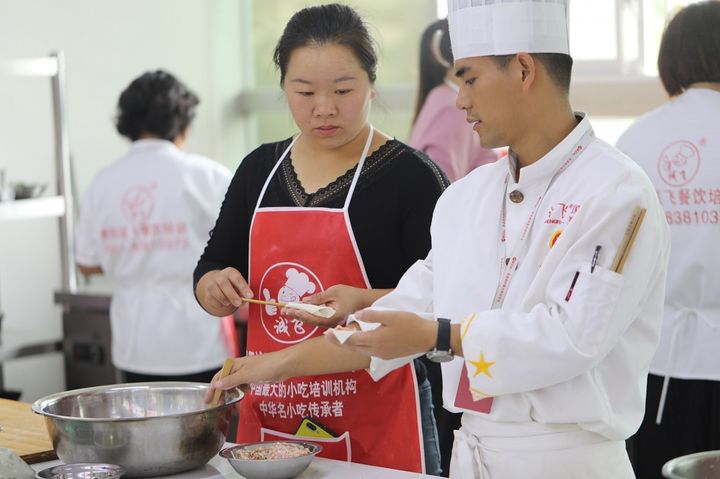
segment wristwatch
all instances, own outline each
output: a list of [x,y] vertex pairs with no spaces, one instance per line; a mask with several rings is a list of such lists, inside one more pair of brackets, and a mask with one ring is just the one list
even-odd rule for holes
[[450,361],[455,357],[450,346],[451,328],[451,323],[449,319],[443,318],[437,318],[438,326],[437,340],[435,348],[427,353],[426,352],[426,357],[433,362],[438,362],[440,363]]

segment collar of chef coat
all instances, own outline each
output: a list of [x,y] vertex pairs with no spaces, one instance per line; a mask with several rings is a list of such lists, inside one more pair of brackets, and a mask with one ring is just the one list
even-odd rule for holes
[[514,174],[516,170],[517,158],[513,151],[510,149],[507,158],[507,166],[510,177],[510,184],[520,186],[535,184],[549,181],[567,159],[572,149],[588,131],[592,129],[590,122],[586,114],[582,112],[575,112],[575,116],[579,121],[575,128],[559,143],[555,147],[534,163],[522,168],[520,174],[520,181],[516,183]]
[[146,139],[140,139],[136,140],[131,144],[130,153],[142,152],[151,150],[158,151],[177,151],[178,147],[172,142],[168,140],[155,138],[148,138]]

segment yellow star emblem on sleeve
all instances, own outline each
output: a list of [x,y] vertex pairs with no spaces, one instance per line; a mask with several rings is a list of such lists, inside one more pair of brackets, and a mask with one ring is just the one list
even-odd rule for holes
[[482,352],[481,351],[480,357],[478,361],[467,361],[476,368],[475,372],[473,377],[477,377],[481,373],[486,375],[492,379],[492,375],[490,371],[490,367],[495,364],[495,361],[486,361]]

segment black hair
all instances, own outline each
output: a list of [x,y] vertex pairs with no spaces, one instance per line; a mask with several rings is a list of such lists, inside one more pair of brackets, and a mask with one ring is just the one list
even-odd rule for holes
[[424,31],[421,37],[419,60],[420,68],[418,89],[413,120],[413,125],[430,91],[444,81],[448,70],[453,64],[453,59],[447,19],[440,19],[430,24]]
[[376,77],[377,57],[373,40],[364,21],[355,10],[348,6],[335,3],[305,8],[295,13],[288,22],[274,50],[273,59],[276,66],[280,71],[280,85],[283,86],[288,64],[292,53],[295,49],[310,45],[338,44],[349,48],[353,53],[368,76],[371,83],[375,82]]
[[171,74],[161,70],[147,72],[134,80],[130,84],[120,95],[117,107],[116,128],[119,133],[133,141],[139,139],[142,133],[147,133],[172,142],[188,128],[195,116],[196,107],[199,103],[199,98],[182,83]]
[[692,84],[699,82],[720,82],[720,1],[705,1],[691,4],[679,11],[669,23],[662,37],[658,58],[658,71],[665,89],[671,97],[680,94]]
[[[530,55],[536,60],[543,64],[553,82],[559,87],[562,92],[567,93],[569,92],[573,62],[572,58],[569,54],[555,53],[531,53]],[[492,57],[501,68],[506,68],[515,55],[501,55]]]

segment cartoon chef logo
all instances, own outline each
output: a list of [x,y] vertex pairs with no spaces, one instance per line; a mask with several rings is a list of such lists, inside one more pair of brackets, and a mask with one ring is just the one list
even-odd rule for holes
[[658,161],[658,170],[660,175],[664,182],[671,186],[683,186],[690,182],[698,172],[700,164],[700,156],[697,147],[691,142],[683,140],[672,143],[663,150]]
[[[263,300],[278,303],[301,302],[304,297],[323,290],[321,283],[314,273],[300,264],[290,263],[279,263],[272,266],[267,270],[260,283],[260,289]],[[261,308],[261,322],[266,332],[276,341],[286,344],[294,344],[312,336],[318,328],[307,325],[299,320],[281,315],[279,306],[266,305]]]
[[149,219],[154,209],[154,187],[149,187],[140,185],[136,185],[127,190],[122,197],[121,204],[123,215],[130,223],[138,225],[146,223]]

